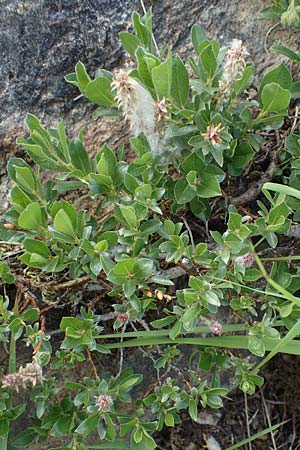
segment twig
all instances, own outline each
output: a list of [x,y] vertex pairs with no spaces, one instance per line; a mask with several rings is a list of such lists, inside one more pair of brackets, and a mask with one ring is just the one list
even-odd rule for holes
[[292,134],[293,133],[295,129],[299,118],[298,114],[299,110],[299,106],[298,104],[295,108],[294,120],[292,125],[290,133]]
[[88,349],[86,349],[87,355],[88,355],[88,359],[92,367],[93,372],[96,379],[100,378],[98,376],[97,370],[94,363],[92,358],[91,351]]
[[[122,372],[123,368],[124,352],[124,348],[120,348],[120,355],[119,366],[119,370],[116,376],[115,375],[115,379],[119,377]],[[125,333],[127,326],[127,321],[123,326],[121,332],[122,334]],[[123,342],[123,336],[120,340],[120,342]]]
[[7,259],[15,256],[25,251],[22,249],[18,249],[20,250],[17,250],[9,252],[3,254],[2,257],[3,259]]
[[93,300],[88,303],[88,307],[89,309],[94,306],[95,306],[96,303],[108,294],[109,290],[103,290],[105,291],[100,294]]
[[[245,412],[246,420],[247,434],[249,439],[251,437],[250,432],[249,418],[248,413],[248,412],[247,394],[248,393],[244,393]],[[252,446],[250,441],[249,444],[249,450],[252,450]]]
[[277,159],[278,154],[280,149],[274,152],[272,159],[266,171],[263,175],[259,181],[255,182],[251,185],[247,191],[237,197],[229,199],[229,203],[233,205],[238,206],[248,205],[252,201],[256,200],[261,191],[262,187],[267,181],[271,180],[273,176],[276,169]]
[[[260,389],[260,391],[264,408],[266,415],[268,426],[270,427],[272,426],[270,417],[269,412],[264,396],[262,389]],[[273,431],[270,431],[271,438],[274,450],[277,450],[276,442],[275,441]]]
[[80,99],[81,98],[85,97],[83,96],[85,95],[81,94],[77,96],[73,99],[73,103],[74,102]]
[[232,314],[239,319],[244,322],[250,327],[252,326],[251,322],[239,314],[231,307],[230,307]]
[[189,226],[185,217],[182,218],[185,226],[189,234],[190,239],[193,251],[195,250],[195,245],[192,232]]
[[295,417],[293,414],[292,421],[293,433],[291,438],[290,441],[290,445],[289,450],[292,450],[293,449],[293,445],[296,439],[297,435],[297,433],[295,427]]
[[83,276],[83,277],[72,280],[69,280],[65,282],[52,285],[51,284],[47,285],[47,288],[55,290],[59,290],[64,289],[71,288],[75,286],[78,286],[85,283],[92,280],[91,279],[89,276]]
[[264,43],[264,47],[265,51],[269,56],[269,52],[267,48],[267,40],[271,32],[278,27],[281,23],[280,21],[279,21],[268,30],[265,36]]
[[151,385],[146,393],[143,395],[142,399],[144,399],[153,392],[156,387],[169,375],[167,371],[160,377],[160,379],[159,380]]

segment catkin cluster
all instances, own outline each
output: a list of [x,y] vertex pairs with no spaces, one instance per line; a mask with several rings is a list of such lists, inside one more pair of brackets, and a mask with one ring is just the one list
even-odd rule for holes
[[245,59],[248,54],[246,50],[243,46],[241,40],[234,39],[230,47],[227,52],[225,62],[223,75],[219,82],[219,97],[221,101],[228,101],[233,91],[236,81],[241,78],[246,64]]
[[41,366],[35,362],[27,363],[25,367],[21,366],[17,372],[5,375],[2,378],[2,388],[12,388],[18,392],[20,387],[26,388],[29,383],[33,388],[39,381],[40,383],[43,379]]
[[123,69],[122,69],[115,72],[112,84],[112,89],[117,92],[115,99],[117,102],[118,106],[123,112],[125,119],[129,122],[131,131],[134,136],[137,136],[143,132],[147,139],[153,153],[158,154],[162,152],[160,134],[158,131],[158,124],[161,120],[162,115],[167,111],[163,100],[160,102],[155,102],[152,98],[149,92]]

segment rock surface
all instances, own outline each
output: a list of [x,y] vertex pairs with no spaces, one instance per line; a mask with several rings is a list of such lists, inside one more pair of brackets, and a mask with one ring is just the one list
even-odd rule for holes
[[3,121],[13,114],[31,111],[53,116],[62,115],[73,107],[72,99],[74,90],[64,82],[63,76],[72,71],[77,61],[81,60],[92,73],[98,67],[105,67],[110,69],[119,64],[122,52],[118,37],[118,32],[125,28],[128,24],[133,5],[133,0],[45,0],[25,1],[6,0],[1,6],[0,19],[2,26],[2,31],[0,37],[1,59],[0,74],[0,99],[2,106],[0,116]]

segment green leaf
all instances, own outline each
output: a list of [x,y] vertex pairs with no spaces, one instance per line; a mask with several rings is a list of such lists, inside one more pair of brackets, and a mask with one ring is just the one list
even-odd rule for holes
[[139,47],[138,47],[135,54],[137,61],[137,71],[142,81],[151,89],[153,89],[154,85],[153,87],[152,77],[151,75],[152,69],[149,69],[149,65],[147,63],[145,58],[146,58],[147,53],[143,48]]
[[290,88],[291,95],[293,99],[299,99],[300,97],[300,83],[299,81],[297,82],[292,83],[291,90]]
[[30,428],[29,428],[15,436],[11,442],[11,446],[18,448],[23,448],[31,444],[37,435],[37,433],[34,429]]
[[242,77],[236,81],[235,86],[235,90],[234,95],[236,96],[241,92],[245,90],[252,82],[254,78],[254,64],[250,64],[245,67],[245,68],[243,72]]
[[23,243],[24,248],[30,253],[36,253],[44,257],[45,258],[47,258],[51,256],[50,250],[49,249],[45,243],[41,241],[33,239],[25,239]]
[[122,115],[122,114],[117,108],[105,109],[99,108],[95,110],[92,115],[94,120],[95,119],[102,117],[116,117],[114,118],[121,117]]
[[261,338],[256,336],[249,336],[248,344],[248,348],[250,352],[257,356],[262,357],[264,356],[265,352],[265,346]]
[[86,71],[84,64],[79,61],[76,65],[75,68],[76,77],[81,91],[84,91],[86,87],[90,80],[90,78]]
[[146,48],[148,46],[151,40],[151,37],[146,27],[143,23],[139,14],[135,11],[132,15],[132,20],[134,28],[138,38],[143,44]]
[[221,304],[221,303],[217,295],[212,291],[207,291],[204,296],[208,303],[216,306],[220,306]]
[[123,381],[121,379],[119,386],[118,384],[118,389],[121,390],[126,390],[141,382],[143,377],[142,375],[132,375],[128,377]]
[[300,54],[298,53],[297,53],[289,48],[281,45],[272,45],[270,49],[285,56],[286,56],[293,61],[300,62]]
[[156,275],[158,276],[152,276],[151,278],[151,282],[160,285],[167,286],[171,286],[175,284],[168,278],[163,276]]
[[36,189],[35,188],[35,181],[34,176],[31,169],[30,169],[26,167],[15,167],[16,179],[17,183],[28,191],[31,192]]
[[8,419],[4,418],[0,418],[0,438],[4,438],[8,433],[9,429],[9,423]]
[[35,164],[46,169],[62,171],[66,171],[66,167],[65,167],[64,163],[58,160],[58,154],[56,159],[53,154],[43,150],[40,145],[33,144],[29,144],[28,141],[22,138],[18,138],[17,143],[26,149],[28,154]]
[[183,108],[186,102],[189,92],[189,76],[184,64],[181,59],[177,56],[173,56],[172,77],[171,92],[171,96],[174,101],[179,107]]
[[20,215],[18,219],[18,225],[22,228],[30,230],[37,230],[41,224],[42,222],[42,216],[41,209],[40,205],[36,202],[34,202],[29,205],[26,208]]
[[133,273],[134,277],[138,280],[144,280],[146,279],[153,273],[154,269],[153,265],[153,261],[147,258],[139,258],[135,263],[133,267]]
[[91,167],[89,158],[86,150],[84,146],[80,140],[79,139],[75,139],[71,141],[69,149],[70,155],[70,156],[72,163],[76,169],[80,169],[83,173],[85,175],[89,174],[91,171]]
[[213,46],[213,42],[204,48],[200,54],[199,57],[204,70],[206,73],[208,81],[209,79],[210,81],[213,77],[217,68],[217,61],[214,50]]
[[30,170],[31,170],[30,166],[22,159],[13,157],[9,159],[7,167],[7,171],[9,176],[13,181],[17,182],[16,175],[16,169],[19,167],[26,167]]
[[185,179],[180,179],[182,180],[178,180],[175,184],[174,191],[175,198],[178,204],[185,204],[189,202],[194,198],[196,194],[195,189],[192,188]]
[[161,98],[165,97],[166,98],[170,97],[171,88],[172,80],[172,56],[170,55],[165,62],[161,63],[158,67],[153,68],[152,73],[152,79],[155,90],[159,97]]
[[133,434],[133,438],[135,442],[136,443],[137,443],[141,442],[143,437],[143,433],[141,428],[137,428],[135,432]]
[[201,183],[197,188],[197,193],[199,197],[206,198],[214,197],[220,195],[221,195],[221,191],[219,182],[216,177],[215,177],[211,175],[205,175],[207,176],[202,175],[201,178]]
[[96,428],[99,418],[99,414],[95,414],[90,416],[82,422],[80,424],[76,429],[75,432],[79,434],[87,436]]
[[77,190],[86,186],[82,181],[78,180],[73,180],[75,181],[67,181],[60,183],[56,183],[58,184],[54,185],[53,190],[58,191],[68,191]]
[[189,406],[188,410],[189,414],[192,419],[192,420],[197,421],[198,417],[197,403],[195,399],[194,398],[190,398],[189,401]]
[[169,325],[173,322],[174,322],[175,318],[176,317],[170,316],[168,316],[161,319],[156,320],[150,323],[153,328],[159,329]]
[[75,72],[71,72],[73,73],[70,73],[65,76],[64,77],[65,81],[75,86],[79,89],[79,84],[77,80],[77,77]]
[[137,37],[132,34],[128,32],[120,32],[119,35],[119,37],[123,46],[130,56],[135,57],[135,52],[140,43]]
[[194,48],[198,54],[198,48],[200,43],[208,39],[206,32],[200,25],[196,24],[195,23],[192,27],[191,31],[192,41]]
[[21,315],[21,319],[26,322],[34,322],[38,321],[39,317],[39,310],[36,308],[32,308],[28,310],[27,310]]
[[261,95],[264,87],[268,84],[272,83],[276,83],[284,89],[290,90],[292,83],[292,78],[290,73],[286,66],[282,64],[279,65],[279,66],[272,70],[267,73],[263,78],[260,84],[259,89],[259,98],[261,98]]
[[88,83],[84,92],[84,94],[89,100],[98,105],[105,106],[110,106],[114,104],[114,95],[111,88],[111,81],[106,77],[99,77]]
[[23,329],[23,325],[24,327],[22,320],[18,317],[14,319],[10,322],[9,329],[13,335],[15,340],[20,339],[18,338],[22,335]]
[[287,301],[280,306],[280,316],[284,318],[289,316],[292,313],[294,305],[293,302]]
[[137,220],[134,208],[130,206],[120,205],[119,204],[119,208],[122,215],[125,220],[126,224],[131,228],[136,228],[137,226]]
[[117,263],[109,273],[108,275],[108,279],[114,283],[118,285],[122,285],[124,283],[128,280],[132,278],[134,263],[135,265],[135,259],[133,258],[128,258],[122,260]]
[[60,209],[55,216],[54,221],[54,225],[55,229],[67,235],[73,236],[74,234],[74,230],[72,222],[67,213],[62,209]]
[[202,354],[201,352],[201,357],[199,363],[199,368],[202,370],[207,371],[211,369],[212,363],[213,358],[211,353],[207,352],[203,352]]
[[235,149],[234,154],[231,159],[228,165],[229,170],[232,175],[236,176],[241,174],[243,169],[246,165],[248,163],[252,160],[254,153],[254,151],[249,143],[245,142],[239,142]]
[[[282,6],[269,6],[260,11],[259,16],[259,18],[266,19],[275,19],[280,18],[281,15],[284,10],[283,10]],[[280,1],[280,3],[277,1],[279,0],[275,0],[277,4],[280,4],[281,3],[282,4],[281,0]]]
[[65,130],[64,123],[61,121],[59,124],[57,129],[60,142],[60,144],[64,157],[67,162],[70,162],[69,145],[67,137]]
[[290,102],[291,96],[290,92],[286,89],[284,89],[277,83],[272,82],[264,86],[262,90],[261,97],[261,101],[263,108],[263,112],[272,112],[276,113],[288,108]]
[[165,424],[170,427],[173,427],[174,425],[174,418],[172,414],[168,413],[165,416]]
[[182,317],[182,319],[185,329],[190,330],[192,322],[197,318],[201,310],[201,307],[199,303],[196,303],[191,306],[192,307],[187,308],[185,312]]

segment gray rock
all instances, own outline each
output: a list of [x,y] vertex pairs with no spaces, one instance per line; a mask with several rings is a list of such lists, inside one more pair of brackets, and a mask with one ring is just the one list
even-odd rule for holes
[[1,2],[0,17],[1,26],[0,43],[0,97],[1,107],[0,118],[5,124],[7,118],[18,113],[23,114],[29,111],[43,115],[48,115],[53,117],[62,116],[73,107],[74,89],[64,81],[63,76],[73,71],[76,63],[80,59],[92,74],[98,66],[110,69],[119,64],[122,56],[122,51],[118,36],[118,32],[126,28],[133,6],[133,0],[38,0],[30,1],[7,0]]

